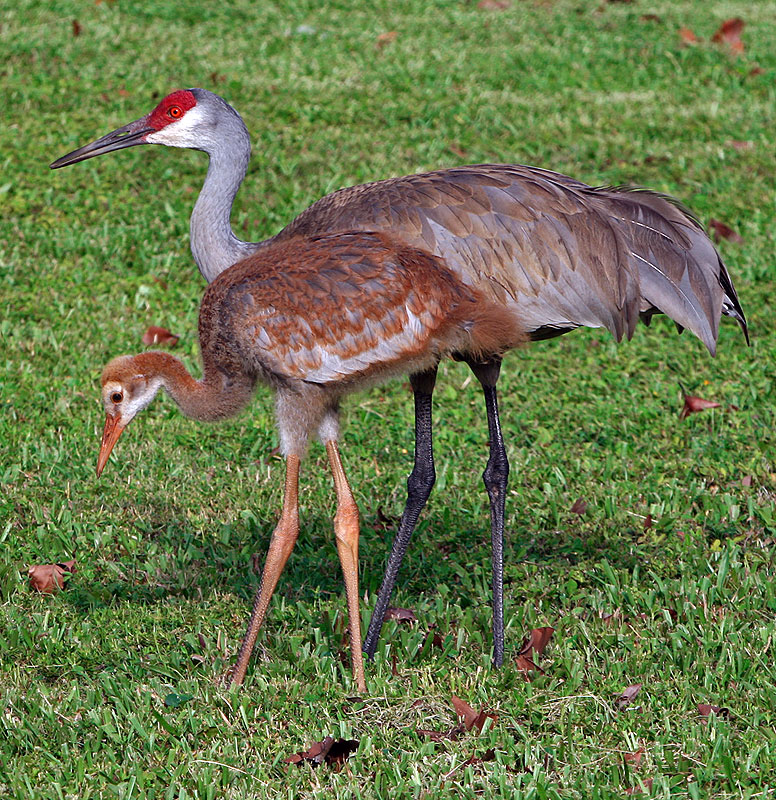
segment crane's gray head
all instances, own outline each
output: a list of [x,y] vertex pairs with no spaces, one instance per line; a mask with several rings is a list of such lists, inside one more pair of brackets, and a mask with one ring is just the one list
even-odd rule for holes
[[95,141],[79,148],[54,161],[50,166],[55,169],[82,161],[106,153],[142,144],[155,144],[203,150],[210,153],[221,144],[228,144],[231,134],[248,136],[243,123],[238,113],[220,97],[204,89],[195,88],[186,90],[177,90],[168,95],[148,114],[111,132]]

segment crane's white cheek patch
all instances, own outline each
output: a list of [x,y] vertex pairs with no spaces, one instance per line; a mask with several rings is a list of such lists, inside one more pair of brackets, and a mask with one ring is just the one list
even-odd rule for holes
[[159,144],[168,146],[186,148],[195,147],[202,142],[202,128],[204,124],[202,111],[199,107],[195,106],[186,112],[182,118],[169,124],[160,130],[147,135],[146,142],[153,144]]

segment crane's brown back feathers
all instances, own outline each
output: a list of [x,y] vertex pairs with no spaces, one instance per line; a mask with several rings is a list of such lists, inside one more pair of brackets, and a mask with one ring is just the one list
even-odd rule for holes
[[481,356],[503,352],[528,338],[514,314],[484,296],[476,287],[465,286],[437,257],[412,247],[393,245],[385,235],[365,232],[352,232],[290,239],[276,242],[226,270],[208,288],[201,307],[200,332],[203,356],[218,354],[221,365],[230,359],[224,348],[232,348],[232,356],[275,382],[300,381],[327,385],[348,383],[426,368],[454,350]]

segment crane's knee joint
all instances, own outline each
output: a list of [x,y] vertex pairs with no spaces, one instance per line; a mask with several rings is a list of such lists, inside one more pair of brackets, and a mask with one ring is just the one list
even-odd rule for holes
[[409,498],[416,500],[421,500],[425,502],[429,497],[436,480],[435,470],[433,464],[425,464],[418,468],[413,469],[407,480],[407,489]]
[[506,487],[509,474],[509,464],[505,457],[501,458],[494,458],[490,460],[482,476],[485,486],[489,493],[495,491],[504,491]]

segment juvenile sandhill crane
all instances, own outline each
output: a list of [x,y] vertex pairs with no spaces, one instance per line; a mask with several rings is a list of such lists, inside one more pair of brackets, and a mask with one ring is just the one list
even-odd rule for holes
[[[560,335],[581,326],[608,328],[617,340],[631,337],[639,319],[649,322],[654,313],[664,313],[699,337],[714,355],[721,314],[735,318],[748,338],[745,318],[727,270],[698,221],[674,200],[656,193],[630,187],[591,187],[567,176],[534,167],[490,164],[440,170],[341,189],[317,201],[276,235],[261,243],[243,242],[234,235],[229,222],[232,203],[245,174],[250,154],[250,138],[239,114],[221,98],[203,89],[173,91],[152,112],[53,162],[53,169],[138,144],[159,144],[203,150],[210,155],[209,171],[191,217],[191,249],[202,274],[209,282],[235,262],[328,233],[361,231],[377,233],[396,251],[406,246],[435,259],[435,265],[493,311],[505,312],[510,323],[492,349],[461,346],[451,351],[445,339],[429,362],[406,362],[415,401],[415,462],[407,482],[408,497],[366,637],[365,653],[374,654],[395,578],[420,513],[435,482],[430,408],[438,361],[447,352],[467,362],[482,385],[487,412],[490,454],[483,477],[490,501],[492,562],[494,665],[503,660],[503,537],[505,492],[509,468],[499,421],[496,387],[503,352],[522,336],[533,341]],[[323,308],[310,304],[306,322],[322,333],[328,324]],[[336,272],[319,284],[336,296],[339,279]],[[377,277],[362,289],[366,294],[384,291]],[[375,342],[388,335],[379,327],[371,330]],[[408,319],[422,331],[412,312]],[[327,380],[308,379],[325,387]]]

